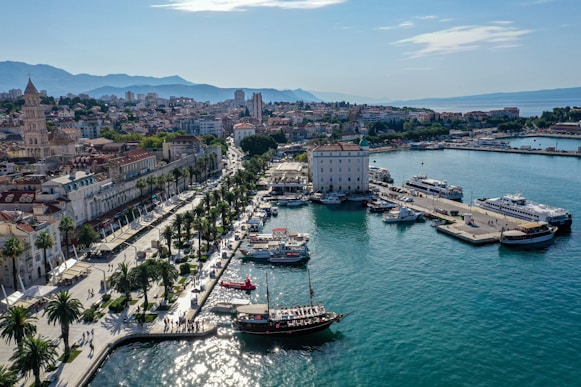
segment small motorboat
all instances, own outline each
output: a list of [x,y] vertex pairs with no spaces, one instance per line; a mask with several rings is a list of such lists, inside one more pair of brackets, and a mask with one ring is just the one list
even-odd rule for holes
[[247,276],[245,281],[243,282],[238,282],[222,281],[221,280],[220,285],[224,287],[229,288],[244,290],[254,290],[256,289],[256,285],[252,283],[250,278],[251,277]]

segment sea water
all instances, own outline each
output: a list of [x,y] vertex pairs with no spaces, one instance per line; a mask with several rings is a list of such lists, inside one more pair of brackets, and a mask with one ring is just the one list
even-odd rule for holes
[[[310,205],[298,208],[280,208],[279,215],[268,221],[266,228],[287,227],[291,230],[310,233],[311,258],[308,264],[316,301],[322,301],[329,310],[350,313],[344,320],[319,334],[281,339],[245,337],[221,328],[218,335],[204,340],[130,344],[115,351],[91,382],[91,386],[196,385],[223,386],[353,386],[516,385],[520,386],[577,385],[581,383],[581,240],[579,231],[581,178],[581,160],[576,158],[450,150],[437,151],[405,151],[370,155],[370,165],[389,168],[396,183],[419,173],[464,187],[464,203],[480,197],[492,197],[518,192],[532,200],[565,208],[574,215],[571,233],[557,236],[552,245],[536,250],[516,250],[497,245],[473,246],[438,232],[426,222],[403,225],[383,223],[380,214],[369,213],[356,202],[338,206]],[[235,256],[223,277],[241,280],[248,274],[259,287],[250,294],[216,287],[208,304],[234,297],[249,297],[254,302],[266,302],[266,276],[272,305],[296,305],[310,302],[307,267],[280,267],[246,262]],[[200,317],[226,323],[229,317],[217,317],[204,309]]]

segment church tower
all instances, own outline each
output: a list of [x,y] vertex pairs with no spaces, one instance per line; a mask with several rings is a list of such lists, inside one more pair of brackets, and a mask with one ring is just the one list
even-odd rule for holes
[[32,82],[30,78],[24,93],[25,103],[23,106],[24,136],[25,148],[27,157],[31,157],[40,160],[47,159],[50,155],[50,147],[48,137],[48,133],[46,125],[45,110],[44,106],[40,102],[40,94]]

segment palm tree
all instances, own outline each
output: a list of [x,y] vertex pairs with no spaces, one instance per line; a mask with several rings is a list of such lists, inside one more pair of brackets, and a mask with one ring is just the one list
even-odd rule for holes
[[153,188],[157,183],[157,179],[155,176],[151,175],[149,175],[146,180],[147,183],[150,187],[150,202],[152,206],[153,204]]
[[70,352],[69,339],[69,328],[71,324],[78,320],[82,313],[83,307],[81,302],[77,299],[71,297],[68,291],[62,291],[57,293],[55,298],[47,304],[43,316],[48,315],[48,324],[59,322],[61,329],[61,333],[65,348],[65,357],[68,357]]
[[217,210],[219,211],[224,231],[226,231],[228,224],[228,216],[230,212],[230,208],[226,202],[222,201],[217,205]]
[[157,181],[158,185],[161,187],[162,191],[167,193],[166,189],[165,188],[165,183],[167,182],[166,175],[164,174],[160,174],[162,175],[158,176]]
[[148,308],[148,297],[147,292],[150,288],[151,284],[151,281],[156,281],[159,277],[159,273],[156,265],[154,260],[149,260],[135,267],[130,271],[130,275],[132,279],[132,283],[143,291],[144,299],[143,316]]
[[165,240],[167,244],[168,248],[168,261],[171,257],[171,246],[174,234],[173,229],[170,225],[167,225],[163,230],[161,234]]
[[176,196],[179,192],[178,187],[179,178],[180,178],[182,174],[181,170],[177,167],[171,171],[175,181],[176,192]]
[[190,181],[190,185],[194,184],[193,183],[193,179],[197,174],[196,168],[194,165],[190,164],[187,168],[189,176]]
[[99,234],[89,225],[85,224],[79,230],[77,234],[77,240],[79,245],[88,248],[94,243],[96,243],[100,238]]
[[140,191],[140,198],[143,197],[143,191],[147,184],[145,180],[142,178],[138,178],[135,183],[135,187],[139,189]]
[[191,229],[194,218],[194,214],[193,211],[186,211],[183,216],[184,220],[185,233],[185,237],[188,242],[188,244],[191,239]]
[[66,256],[68,259],[69,253],[69,232],[73,231],[75,227],[75,225],[73,221],[70,217],[65,217],[60,220],[58,228],[62,232],[60,233],[64,233],[64,238],[66,249]]
[[179,273],[175,265],[171,264],[167,261],[163,260],[157,262],[158,269],[164,288],[164,300],[167,301],[169,293],[169,289],[171,289],[173,285],[178,278],[179,277]]
[[18,267],[17,262],[17,258],[24,253],[24,245],[22,241],[14,237],[10,237],[5,243],[3,247],[4,249],[2,255],[6,257],[10,257],[12,260],[12,264],[13,272],[12,270],[13,278],[13,285],[15,290],[17,290],[17,273]]
[[32,323],[38,319],[31,316],[29,312],[23,306],[17,306],[8,309],[0,318],[0,336],[6,340],[8,344],[14,339],[18,347],[20,347],[24,338],[37,332],[37,327]]
[[181,170],[181,175],[183,182],[183,187],[185,191],[187,181],[186,179],[190,176],[189,172],[187,168],[185,168]]
[[200,252],[201,248],[201,238],[203,230],[203,218],[202,218],[196,217],[193,222],[193,226],[197,233],[198,245],[198,253]]
[[9,368],[5,365],[0,365],[0,387],[11,387],[16,386],[16,385],[18,381],[18,375],[17,371],[13,368]]
[[14,362],[13,367],[21,371],[22,373],[27,374],[32,371],[35,381],[34,385],[38,387],[42,385],[40,378],[40,374],[41,370],[45,369],[49,366],[55,366],[57,355],[55,344],[54,346],[48,338],[29,336],[24,339],[21,347],[17,349],[10,359]]
[[217,205],[217,204],[221,199],[221,195],[219,190],[214,190],[211,195],[212,195],[212,205]]
[[178,252],[181,247],[181,238],[182,226],[184,223],[184,215],[180,213],[177,213],[172,224],[176,231],[177,242]]
[[126,262],[118,263],[118,269],[111,275],[110,279],[111,285],[114,289],[120,293],[124,294],[126,299],[126,303],[129,303],[131,299],[131,279],[129,266]]
[[171,186],[170,188],[171,183],[173,180],[173,176],[171,172],[170,172],[165,175],[165,181],[167,184],[167,191],[168,199],[171,195]]
[[43,250],[44,263],[45,269],[45,278],[48,283],[49,277],[49,273],[50,269],[47,257],[47,249],[54,247],[55,242],[52,236],[46,231],[41,231],[37,236],[35,242],[35,246]]

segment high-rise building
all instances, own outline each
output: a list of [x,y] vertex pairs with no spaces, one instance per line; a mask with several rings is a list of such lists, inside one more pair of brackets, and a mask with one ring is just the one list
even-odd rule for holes
[[135,99],[135,94],[131,91],[126,91],[125,94],[125,99],[129,102],[133,102]]
[[252,117],[256,119],[259,123],[262,123],[262,113],[263,103],[261,93],[253,93],[253,106]]
[[234,94],[234,104],[236,108],[243,107],[245,106],[245,94],[243,90],[236,90]]
[[24,92],[25,102],[22,108],[23,112],[24,132],[24,136],[25,148],[27,157],[31,157],[40,160],[44,160],[50,156],[50,147],[48,137],[48,133],[46,125],[45,108],[40,102],[40,94],[32,82],[30,77],[27,86]]

